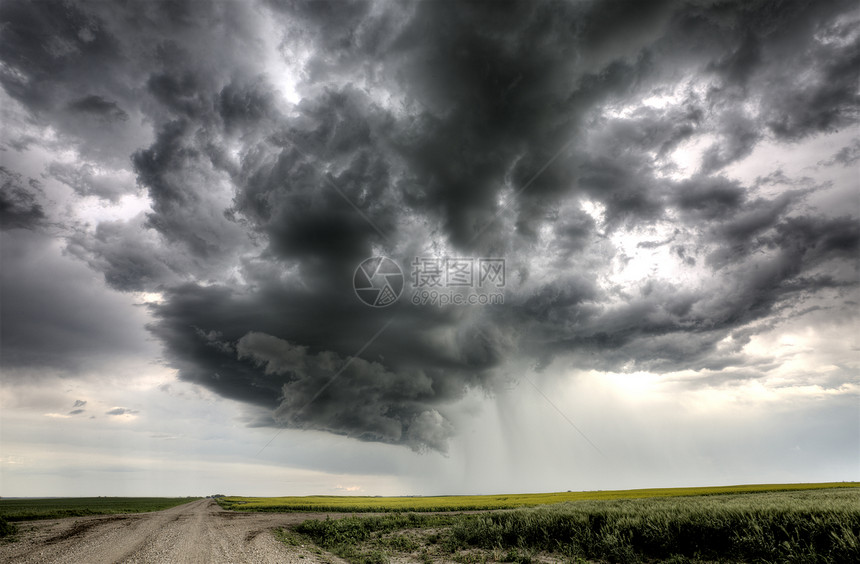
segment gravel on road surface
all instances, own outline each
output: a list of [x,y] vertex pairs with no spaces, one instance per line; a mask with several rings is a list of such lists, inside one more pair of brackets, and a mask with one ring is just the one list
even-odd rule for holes
[[293,563],[314,564],[322,562],[344,562],[337,557],[327,554],[322,557],[309,547],[287,546],[276,539],[271,532],[274,528],[290,526],[312,518],[324,518],[326,514],[292,513],[238,513],[224,510],[211,499],[203,499],[158,512],[69,518],[20,523],[17,541],[0,544],[0,561],[25,564],[122,563],[172,564],[179,563],[221,564],[232,563]]

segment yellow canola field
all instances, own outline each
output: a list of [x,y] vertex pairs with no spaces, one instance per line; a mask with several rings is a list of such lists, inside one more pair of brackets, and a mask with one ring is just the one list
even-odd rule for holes
[[833,488],[860,488],[860,482],[837,482],[833,483],[797,484],[770,484],[704,487],[673,488],[520,494],[445,496],[372,497],[364,496],[231,497],[220,498],[219,503],[227,509],[246,511],[326,511],[335,512],[456,511],[504,509],[534,506],[581,500],[603,500],[726,494],[739,493],[807,490]]

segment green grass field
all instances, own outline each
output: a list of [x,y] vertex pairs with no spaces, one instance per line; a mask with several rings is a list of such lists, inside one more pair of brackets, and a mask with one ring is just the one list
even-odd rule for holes
[[860,562],[860,491],[855,486],[842,488],[816,487],[776,491],[748,491],[718,495],[675,495],[646,498],[582,500],[532,508],[465,514],[389,513],[377,516],[353,516],[340,519],[308,520],[293,528],[278,530],[277,537],[288,545],[317,546],[357,564],[451,561],[467,564],[483,562],[609,562],[652,563],[759,562],[843,564]]
[[124,497],[97,497],[93,498],[50,498],[28,499],[0,499],[0,518],[10,522],[29,520],[105,514],[132,513],[156,511],[176,506],[200,498],[146,498]]
[[487,510],[528,507],[572,501],[628,499],[726,494],[752,492],[792,491],[799,490],[860,487],[860,482],[841,482],[837,483],[745,485],[735,486],[622,490],[582,492],[562,492],[556,493],[463,496],[393,497],[331,496],[283,497],[222,497],[217,501],[226,509],[242,511],[270,511],[277,512],[300,511],[327,512],[409,512]]

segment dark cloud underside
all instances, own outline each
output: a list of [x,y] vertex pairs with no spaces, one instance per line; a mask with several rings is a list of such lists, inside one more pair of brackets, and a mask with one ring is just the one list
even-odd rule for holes
[[[759,369],[741,350],[753,333],[795,313],[809,298],[827,293],[836,308],[856,290],[859,243],[856,207],[833,214],[806,205],[809,196],[828,187],[777,175],[752,185],[731,178],[727,169],[767,142],[783,146],[857,125],[860,36],[852,2],[421,2],[403,3],[274,1],[258,3],[159,2],[114,6],[103,3],[3,3],[0,85],[40,123],[49,123],[89,157],[131,168],[152,209],[130,220],[106,221],[67,237],[69,253],[95,268],[115,290],[161,292],[150,329],[183,379],[268,411],[267,424],[319,429],[360,439],[442,450],[454,430],[443,412],[471,386],[491,390],[510,367],[546,366],[555,358],[574,358],[577,367],[624,371]],[[505,257],[509,279],[503,307],[414,307],[406,296],[390,308],[375,311],[356,300],[351,285],[356,266],[369,255],[384,254],[408,269],[414,256]],[[5,168],[1,211],[4,230],[40,229],[47,215],[33,189]],[[79,194],[115,201],[138,188],[100,180],[94,167],[54,163],[46,173]],[[626,286],[609,282],[614,266],[665,249],[676,270],[643,275]],[[267,61],[260,30],[264,23],[276,30],[278,55],[296,79],[300,102],[287,102],[285,84]],[[820,166],[854,166],[856,140]],[[676,156],[696,140],[702,151],[688,171],[680,170]],[[109,139],[137,140],[139,123],[151,129],[146,145],[127,150]],[[3,361],[29,363],[25,345]],[[390,320],[390,325],[356,358],[351,357]],[[627,251],[617,240],[636,236],[641,238]],[[59,346],[78,346],[68,337]]]

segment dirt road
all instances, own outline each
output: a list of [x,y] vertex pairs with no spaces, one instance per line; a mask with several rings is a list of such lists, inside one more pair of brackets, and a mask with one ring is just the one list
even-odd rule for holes
[[70,518],[21,523],[17,541],[0,545],[0,562],[29,563],[84,563],[88,564],[111,563],[204,563],[211,564],[234,563],[284,563],[301,562],[305,564],[340,561],[328,553],[322,558],[307,547],[289,547],[276,540],[270,531],[275,528],[297,523],[310,518],[324,518],[324,515],[309,514],[239,513],[225,511],[212,500],[204,499],[158,512]]

